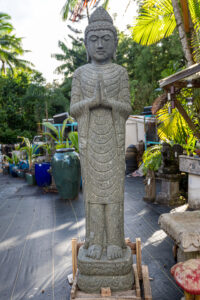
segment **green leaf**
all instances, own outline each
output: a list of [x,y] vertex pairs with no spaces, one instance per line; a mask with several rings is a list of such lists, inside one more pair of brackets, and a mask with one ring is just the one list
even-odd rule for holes
[[132,32],[132,36],[134,41],[143,45],[150,45],[156,43],[162,39],[162,38],[170,36],[173,32],[176,27],[176,23],[174,14],[172,4],[170,0],[162,0],[158,1],[154,0],[145,0],[139,11],[139,15],[136,19],[132,28],[131,27]]

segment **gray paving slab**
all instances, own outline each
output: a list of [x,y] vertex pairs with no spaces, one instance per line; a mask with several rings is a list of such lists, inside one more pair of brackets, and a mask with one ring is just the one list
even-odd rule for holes
[[[71,259],[71,238],[76,237],[83,241],[85,232],[84,207],[81,192],[79,198],[73,201],[67,201],[61,200],[57,194],[44,194],[41,188],[34,186],[29,186],[23,179],[17,178],[12,178],[8,175],[4,176],[0,173],[0,300],[25,300],[29,299],[42,300],[69,300],[70,287],[67,280],[67,275],[72,272]],[[141,237],[142,243],[142,259],[143,263],[148,264],[150,275],[153,279],[151,283],[154,300],[175,300],[180,299],[182,295],[182,291],[178,288],[170,274],[170,269],[174,262],[172,254],[172,242],[159,227],[157,222],[161,213],[168,212],[169,208],[161,206],[145,203],[142,199],[144,192],[143,178],[127,178],[125,190],[125,235],[133,240],[137,237]]]

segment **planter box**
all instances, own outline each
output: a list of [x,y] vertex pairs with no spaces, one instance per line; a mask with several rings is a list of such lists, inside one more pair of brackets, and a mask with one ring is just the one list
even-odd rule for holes
[[189,173],[188,184],[188,203],[190,208],[195,209],[200,209],[200,157],[192,157],[183,155],[179,155],[179,167],[180,171]]
[[186,172],[190,174],[199,175],[200,177],[200,157],[192,157],[184,155],[180,155],[179,158],[179,167],[180,171]]

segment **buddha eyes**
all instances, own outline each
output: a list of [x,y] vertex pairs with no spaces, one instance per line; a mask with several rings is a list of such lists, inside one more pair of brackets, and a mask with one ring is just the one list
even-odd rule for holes
[[108,35],[106,35],[102,37],[103,39],[103,40],[107,41],[111,39],[112,38]]
[[97,41],[98,37],[96,36],[91,36],[90,39],[90,41],[94,41],[93,42]]
[[98,40],[99,39],[103,40],[104,41],[109,41],[111,39],[110,35],[106,34],[108,35],[105,35],[101,37],[100,37],[93,35],[90,37],[90,41],[94,42]]

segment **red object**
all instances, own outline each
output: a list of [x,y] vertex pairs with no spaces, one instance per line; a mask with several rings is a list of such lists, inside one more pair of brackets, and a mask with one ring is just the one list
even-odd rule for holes
[[173,275],[176,282],[183,290],[193,295],[200,295],[200,259],[191,259],[184,262],[182,262],[178,263],[171,268],[171,274]]

